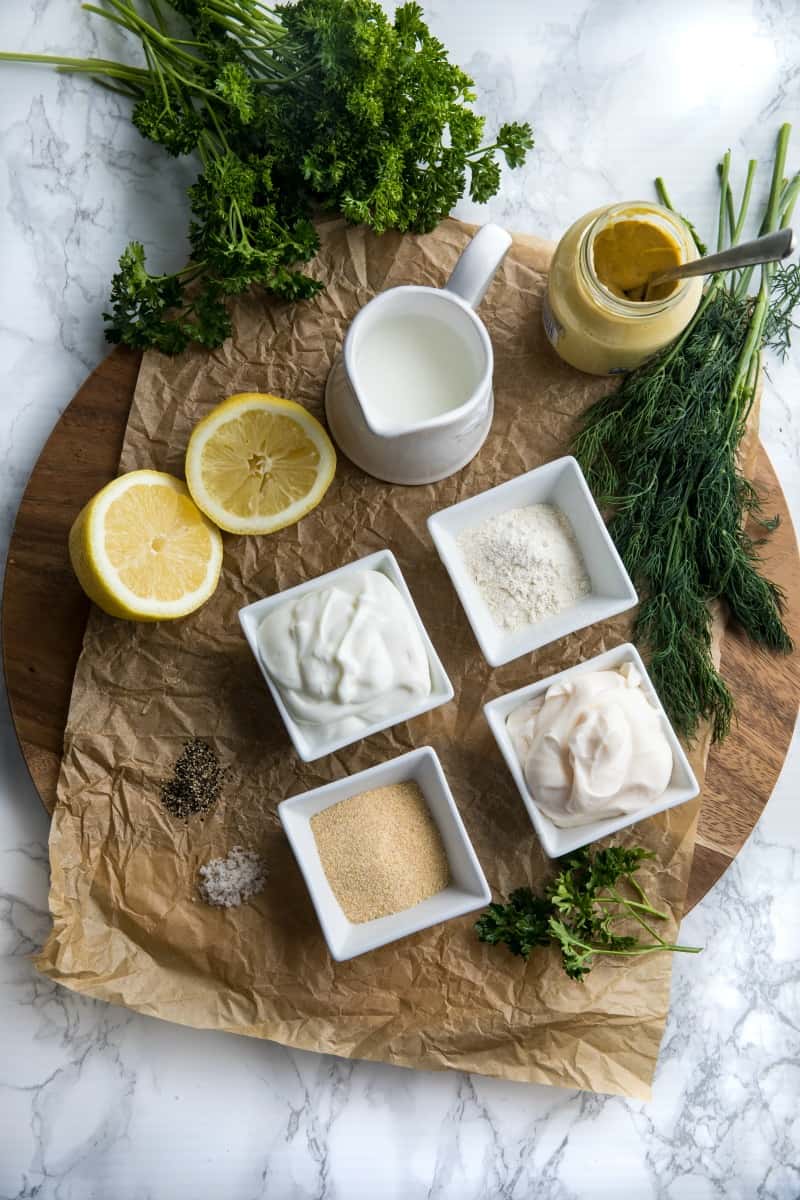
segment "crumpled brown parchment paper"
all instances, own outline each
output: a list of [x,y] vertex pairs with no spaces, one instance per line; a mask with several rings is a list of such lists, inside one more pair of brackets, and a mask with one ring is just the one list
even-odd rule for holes
[[[281,799],[426,743],[437,749],[479,859],[497,896],[526,882],[539,888],[549,867],[481,712],[484,701],[597,653],[629,637],[629,615],[581,632],[493,672],[485,663],[425,527],[427,515],[566,452],[577,415],[609,386],[562,365],[544,339],[540,310],[551,246],[534,238],[517,238],[480,309],[496,347],[495,420],[487,443],[468,468],[438,484],[413,489],[381,484],[340,458],[336,479],[321,506],[297,525],[268,538],[225,537],[225,564],[218,592],[202,611],[183,621],[153,625],[127,624],[92,611],[76,673],[50,844],[53,931],[36,965],[64,986],[166,1020],[271,1039],[290,1046],[418,1068],[455,1068],[515,1079],[647,1098],[667,1014],[672,956],[654,955],[621,965],[601,961],[581,985],[563,975],[556,951],[536,951],[528,963],[476,940],[472,917],[452,921],[346,963],[332,962],[275,810]],[[239,629],[237,609],[261,596],[303,581],[385,546],[392,547],[456,692],[452,703],[309,765],[299,762]],[[321,416],[324,381],[352,317],[374,293],[402,282],[443,285],[471,229],[451,219],[429,236],[374,235],[336,219],[322,224],[318,271],[328,287],[314,302],[293,306],[255,296],[234,302],[235,336],[216,352],[191,351],[173,360],[151,352],[143,360],[119,469],[154,467],[181,475],[185,446],[194,423],[226,395],[245,390],[271,391],[300,401]],[[623,840],[653,848],[659,857],[646,873],[654,895],[673,913],[672,935],[685,900],[699,801],[634,826]],[[196,735],[212,743],[229,774],[220,802],[205,818],[178,822],[163,810],[158,792],[186,740]],[[236,910],[210,909],[196,898],[197,867],[240,843],[262,854],[271,872],[264,893]],[[694,747],[693,764],[701,777],[708,747]]]

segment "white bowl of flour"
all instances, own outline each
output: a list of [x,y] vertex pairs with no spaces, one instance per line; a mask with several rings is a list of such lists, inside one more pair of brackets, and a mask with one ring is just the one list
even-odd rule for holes
[[428,525],[434,544],[458,594],[485,659],[494,668],[575,631],[604,620],[636,605],[638,597],[575,459],[567,455],[430,516]]

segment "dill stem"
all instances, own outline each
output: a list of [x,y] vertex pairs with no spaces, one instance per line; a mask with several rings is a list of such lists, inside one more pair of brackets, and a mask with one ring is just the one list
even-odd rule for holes
[[781,219],[781,228],[785,228],[789,223],[800,189],[800,172],[798,172],[790,181],[783,193],[781,199],[782,218]]
[[723,249],[725,242],[725,228],[727,212],[727,195],[729,188],[729,176],[731,153],[727,149],[718,168],[720,176],[720,199],[718,220],[717,251],[719,252]]
[[[739,212],[732,232],[732,245],[737,244],[740,240],[749,206],[753,182],[758,164],[756,159],[749,159],[746,177]],[[735,295],[737,285],[742,273],[741,271],[734,271],[730,277],[729,290]]]
[[747,173],[741,202],[739,212],[733,232],[732,243],[736,244],[740,239],[749,206],[750,198],[755,174],[757,167],[757,160],[751,159],[748,163]]
[[[784,123],[779,129],[770,190],[767,206],[759,231],[759,236],[772,232],[777,228],[781,216],[780,209],[786,205],[781,202],[784,191],[791,191],[794,186],[797,176],[787,185],[784,185],[784,172],[787,150],[792,127],[790,123]],[[747,294],[755,268],[751,266],[744,270],[734,292],[735,297],[741,299]],[[790,202],[789,216],[797,194],[795,190]]]
[[[769,306],[769,293],[772,274],[772,264],[765,264],[762,268],[760,285],[745,341],[739,359],[731,388],[734,411],[740,407],[742,398],[746,393],[746,382],[749,376],[753,354],[760,348]],[[779,132],[768,203],[761,229],[762,234],[773,232],[782,219],[781,200],[784,193],[784,172],[791,127],[790,123],[783,123]],[[789,218],[798,194],[794,191],[788,210]],[[752,274],[745,272],[748,286]]]
[[[726,212],[729,244],[734,245],[734,233],[736,221],[732,189],[728,178],[723,182],[721,178],[721,194],[724,199]],[[717,169],[721,172],[721,167]]]
[[666,207],[674,211],[674,206],[668,193],[662,176],[655,179],[655,187],[657,195],[661,203]]
[[[736,245],[740,240],[749,206],[750,198],[754,177],[757,167],[757,160],[751,158],[748,163],[747,172],[738,214],[735,219],[729,215],[731,230],[731,245]],[[728,273],[726,285],[731,294],[735,295],[737,285],[742,274],[742,270],[735,270]],[[730,205],[733,206],[732,193],[729,186]]]
[[780,228],[786,228],[790,223],[797,199],[800,194],[800,172],[793,178],[781,199],[781,206],[783,210],[780,223]]

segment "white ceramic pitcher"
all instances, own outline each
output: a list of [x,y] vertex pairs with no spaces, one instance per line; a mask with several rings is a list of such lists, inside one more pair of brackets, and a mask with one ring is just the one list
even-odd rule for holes
[[[330,372],[326,387],[326,415],[332,436],[345,455],[366,472],[384,481],[405,484],[424,484],[445,478],[465,466],[479,450],[489,431],[493,414],[493,352],[487,329],[475,312],[512,241],[509,233],[494,224],[483,225],[461,255],[444,289],[410,285],[394,287],[376,296],[357,314],[347,333],[343,349]],[[457,349],[459,386],[465,396],[445,411],[405,424],[401,404],[390,422],[375,396],[375,347],[391,337],[392,323],[410,316],[428,323],[433,337],[438,323],[445,325],[449,350]],[[374,344],[369,389],[358,367],[369,339],[377,337],[384,340]]]

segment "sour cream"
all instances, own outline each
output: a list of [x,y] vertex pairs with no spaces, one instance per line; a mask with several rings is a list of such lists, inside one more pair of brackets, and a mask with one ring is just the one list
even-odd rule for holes
[[633,664],[625,664],[617,671],[595,671],[574,676],[551,686],[544,695],[520,706],[507,717],[507,727],[534,802],[558,827],[573,827],[647,808],[663,795],[672,776],[673,756],[658,713],[642,690],[642,677]]
[[392,581],[379,571],[368,570],[344,574],[334,585],[309,592],[271,611],[259,626],[258,639],[262,659],[294,720],[306,726],[325,727],[327,733],[349,734],[405,710],[431,692],[430,666],[424,643],[405,600]]

